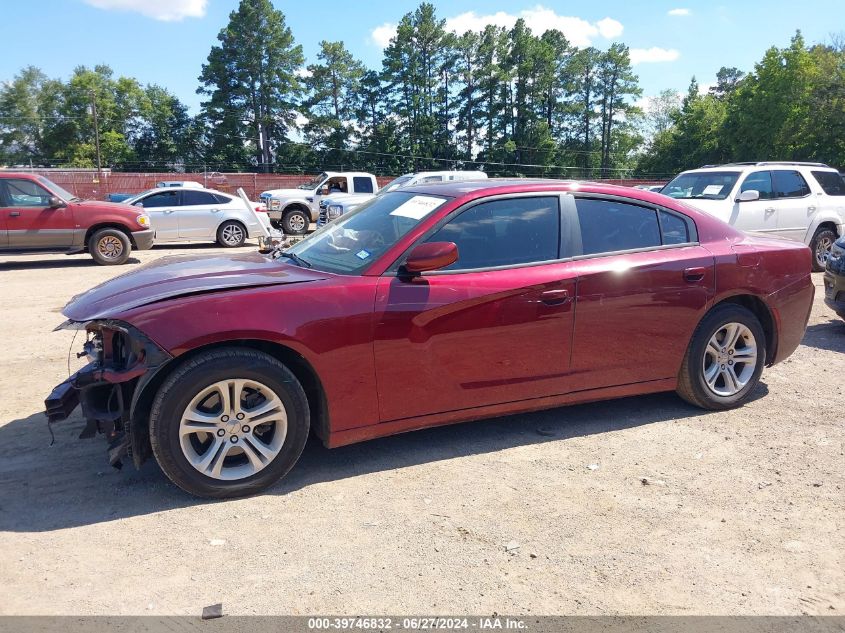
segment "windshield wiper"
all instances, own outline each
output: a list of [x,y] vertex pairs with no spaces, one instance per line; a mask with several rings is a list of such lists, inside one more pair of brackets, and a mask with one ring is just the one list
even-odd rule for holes
[[280,256],[285,257],[290,259],[298,265],[305,268],[312,268],[312,264],[308,262],[294,253],[285,251],[280,253]]

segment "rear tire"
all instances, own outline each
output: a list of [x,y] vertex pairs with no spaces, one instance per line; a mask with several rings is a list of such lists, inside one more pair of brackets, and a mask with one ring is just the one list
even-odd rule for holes
[[282,228],[285,233],[291,235],[306,235],[311,221],[310,215],[298,208],[284,212],[282,220]]
[[88,242],[88,250],[95,262],[101,265],[117,265],[124,264],[129,258],[131,251],[131,244],[127,235],[118,229],[110,228],[105,228],[97,231],[91,236]]
[[298,380],[281,362],[263,352],[237,348],[222,348],[200,354],[176,369],[159,388],[152,405],[149,422],[150,442],[154,456],[168,478],[189,494],[209,498],[230,498],[253,494],[274,484],[290,471],[300,456],[309,434],[310,422],[307,398]]
[[678,395],[689,403],[704,409],[723,410],[737,407],[746,402],[759,381],[766,359],[766,343],[764,331],[756,315],[746,308],[735,304],[718,305],[704,317],[694,332],[679,373],[677,391]]
[[824,270],[830,250],[833,244],[838,238],[835,232],[828,228],[819,228],[814,235],[811,241],[810,246],[813,255],[812,262],[812,270],[815,272],[820,272]]
[[226,221],[221,224],[217,232],[217,242],[220,246],[232,248],[243,246],[246,239],[246,229],[240,222],[234,221]]

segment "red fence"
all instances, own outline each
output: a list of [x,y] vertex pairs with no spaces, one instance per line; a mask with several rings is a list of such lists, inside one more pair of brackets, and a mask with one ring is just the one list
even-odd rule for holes
[[[36,169],[31,172],[43,175],[80,198],[87,199],[104,199],[108,193],[137,193],[155,187],[156,183],[162,181],[194,181],[210,188],[233,194],[239,188],[243,188],[249,198],[256,201],[261,192],[269,189],[288,188],[294,187],[312,180],[317,174],[308,175],[204,172],[192,173],[175,173],[171,172],[151,173],[136,173],[103,171],[99,183],[96,170],[74,169],[68,170]],[[631,186],[639,184],[662,184],[662,181],[635,179],[615,179],[602,182]],[[383,186],[394,178],[393,176],[377,176],[379,186]]]

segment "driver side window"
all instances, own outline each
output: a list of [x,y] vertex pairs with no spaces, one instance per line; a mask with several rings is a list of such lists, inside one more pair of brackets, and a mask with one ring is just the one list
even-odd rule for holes
[[178,191],[163,191],[163,192],[152,195],[140,201],[142,206],[145,208],[170,207],[178,205]]
[[51,194],[45,189],[39,185],[29,180],[19,179],[7,179],[5,180],[8,205],[12,207],[48,207],[50,203]]
[[759,171],[748,175],[741,186],[740,193],[749,190],[758,190],[761,200],[775,199],[775,195],[772,185],[771,171]]

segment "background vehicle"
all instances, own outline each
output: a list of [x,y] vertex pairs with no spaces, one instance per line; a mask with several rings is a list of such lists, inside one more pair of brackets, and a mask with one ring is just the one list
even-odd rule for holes
[[[215,241],[225,247],[241,247],[247,238],[256,238],[262,235],[256,215],[248,212],[240,198],[214,190],[191,187],[167,187],[151,189],[127,200],[128,204],[143,208],[150,216],[158,242],[205,240]],[[257,216],[267,228],[270,224],[262,205],[251,203],[258,212]]]
[[[749,399],[764,367],[788,358],[802,340],[813,299],[809,249],[795,242],[746,235],[709,215],[653,193],[594,183],[516,180],[416,186],[385,193],[271,259],[256,254],[158,261],[79,295],[63,309],[67,327],[88,330],[91,364],[57,387],[45,403],[50,420],[65,419],[81,399],[91,428],[108,434],[113,461],[129,446],[137,464],[152,453],[170,479],[192,494],[219,498],[248,494],[274,483],[295,465],[311,428],[330,447],[430,426],[609,398],[672,390],[700,408],[725,410]],[[99,413],[118,384],[127,408],[116,416]]]
[[124,204],[81,200],[43,176],[25,173],[0,172],[0,253],[40,253],[51,252],[73,254],[87,251],[98,264],[109,265],[126,263],[132,249],[145,250],[152,247],[155,233],[150,227],[150,218],[144,211]]
[[310,182],[302,185],[295,189],[279,189],[262,192],[259,197],[266,205],[273,226],[291,235],[302,235],[306,233],[311,222],[317,222],[320,200],[324,197],[336,193],[374,194],[378,188],[376,177],[372,174],[361,172],[324,172]]
[[837,171],[821,163],[779,162],[758,162],[754,163],[734,163],[718,166],[710,166],[681,173],[661,190],[662,194],[685,201],[742,230],[766,233],[804,242],[814,253],[813,268],[817,271],[823,270],[828,251],[837,237],[845,234],[845,184]]
[[[487,179],[487,174],[482,171],[429,171],[406,174],[395,179],[380,189],[377,194],[393,191],[399,188],[419,184],[432,184],[442,182],[477,180]],[[319,216],[317,222],[318,227],[322,226],[342,215],[355,209],[364,202],[372,198],[376,194],[334,194],[321,200],[319,204]]]
[[841,237],[832,247],[826,265],[824,276],[825,298],[825,304],[835,311],[837,315],[845,319],[845,237]]
[[647,191],[654,192],[658,192],[662,189],[664,185],[635,185],[634,188],[641,189]]
[[161,181],[156,183],[156,188],[162,188],[179,187],[186,188],[203,189],[204,187],[199,183],[195,181]]

